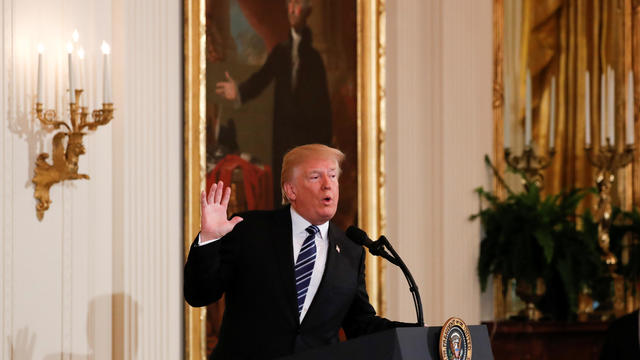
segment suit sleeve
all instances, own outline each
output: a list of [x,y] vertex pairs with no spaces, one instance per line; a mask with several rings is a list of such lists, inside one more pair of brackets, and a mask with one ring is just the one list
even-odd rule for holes
[[184,293],[185,299],[189,305],[196,307],[205,306],[220,299],[222,295],[233,281],[234,269],[237,256],[237,252],[238,242],[236,238],[236,231],[233,231],[213,243],[200,246],[197,245],[198,237],[192,243],[184,270]]
[[262,67],[258,71],[253,74],[239,86],[240,99],[243,104],[251,100],[260,95],[273,79],[275,76],[277,59],[279,56],[279,44],[270,53]]
[[343,328],[348,338],[352,338],[392,328],[403,327],[413,327],[417,326],[416,324],[391,321],[385,318],[377,316],[373,307],[370,303],[366,289],[365,278],[365,252],[362,250],[360,262],[360,268],[358,276],[358,288],[354,299],[343,322]]

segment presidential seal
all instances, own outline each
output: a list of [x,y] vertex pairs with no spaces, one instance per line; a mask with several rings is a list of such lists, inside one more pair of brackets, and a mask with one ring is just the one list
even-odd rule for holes
[[440,347],[440,360],[471,360],[472,352],[471,336],[468,328],[464,321],[458,318],[452,317],[446,321],[441,330],[439,345]]

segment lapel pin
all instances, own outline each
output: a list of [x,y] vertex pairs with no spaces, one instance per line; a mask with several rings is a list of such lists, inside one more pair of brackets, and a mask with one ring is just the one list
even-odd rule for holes
[[340,249],[339,245],[336,244],[336,250],[339,254],[341,250]]

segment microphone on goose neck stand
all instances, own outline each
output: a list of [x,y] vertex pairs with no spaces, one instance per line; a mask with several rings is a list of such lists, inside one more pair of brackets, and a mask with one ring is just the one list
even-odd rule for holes
[[380,256],[397,266],[400,267],[408,282],[413,298],[419,326],[424,326],[423,312],[420,295],[416,284],[409,270],[398,254],[393,248],[385,236],[381,236],[378,240],[372,241],[364,231],[354,226],[350,226],[346,231],[346,235],[357,244],[367,247],[372,255],[376,256]]

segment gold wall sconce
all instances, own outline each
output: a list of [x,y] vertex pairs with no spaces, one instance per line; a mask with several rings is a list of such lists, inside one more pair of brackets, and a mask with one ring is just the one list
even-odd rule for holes
[[[104,41],[101,48],[104,55],[104,81],[102,109],[96,109],[91,112],[91,119],[88,118],[89,111],[87,106],[80,106],[83,89],[74,89],[73,46],[70,42],[67,45],[69,70],[69,117],[63,120],[59,119],[56,110],[45,110],[43,103],[43,72],[42,63],[43,47],[39,44],[38,51],[38,91],[36,107],[36,115],[43,128],[51,132],[56,132],[52,141],[51,163],[46,160],[51,156],[47,153],[40,153],[36,160],[36,164],[32,181],[35,185],[34,196],[37,200],[36,211],[38,219],[42,220],[45,211],[49,209],[51,203],[50,194],[50,189],[52,185],[65,180],[90,179],[87,174],[78,173],[78,157],[86,152],[82,141],[87,129],[94,131],[100,126],[106,125],[112,120],[114,108],[111,98],[111,89],[109,55],[110,51],[109,45]],[[79,49],[78,56],[82,62],[85,52]],[[73,39],[77,43],[78,36],[76,30],[73,35]]]

